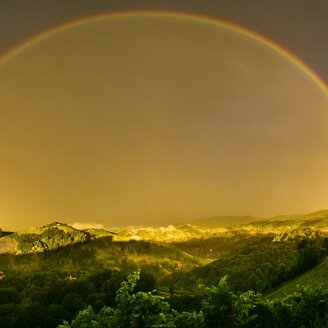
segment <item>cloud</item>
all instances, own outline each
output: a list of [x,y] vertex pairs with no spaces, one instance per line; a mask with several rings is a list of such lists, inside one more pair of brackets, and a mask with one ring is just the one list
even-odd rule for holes
[[93,229],[104,229],[104,225],[96,223],[91,222],[87,223],[86,223],[77,222],[70,225],[76,229],[80,230]]

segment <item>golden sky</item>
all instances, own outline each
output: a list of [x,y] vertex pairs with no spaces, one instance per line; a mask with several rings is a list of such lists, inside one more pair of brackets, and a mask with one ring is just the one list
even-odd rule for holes
[[261,216],[306,212],[328,207],[328,99],[304,73],[284,57],[240,34],[197,22],[159,18],[138,18],[134,17],[96,22],[58,33],[28,48],[0,67],[0,214],[2,227],[19,228],[48,223],[52,220],[102,223],[106,226],[167,223],[205,216],[250,214]]

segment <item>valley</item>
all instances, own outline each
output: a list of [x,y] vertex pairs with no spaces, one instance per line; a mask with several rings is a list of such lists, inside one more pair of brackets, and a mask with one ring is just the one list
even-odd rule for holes
[[[115,301],[121,282],[134,272],[141,270],[139,293],[156,291],[155,295],[162,297],[178,312],[195,313],[204,307],[206,296],[204,290],[222,284],[224,280],[236,297],[251,292],[263,294],[263,302],[277,302],[297,292],[299,288],[327,288],[328,220],[328,211],[320,211],[307,215],[299,216],[284,216],[268,219],[254,219],[249,217],[231,218],[232,225],[228,225],[228,218],[221,217],[199,220],[186,224],[164,226],[111,228],[107,229],[97,228],[81,230],[65,223],[55,222],[25,231],[3,232],[0,238],[0,270],[4,276],[0,283],[0,327],[18,327],[20,323],[20,315],[26,315],[29,319],[25,321],[27,327],[58,327],[64,320],[71,321],[82,310],[90,305],[95,312],[99,311],[105,306],[115,306]],[[8,321],[10,309],[16,309],[18,321]],[[41,311],[47,314],[45,318]]]

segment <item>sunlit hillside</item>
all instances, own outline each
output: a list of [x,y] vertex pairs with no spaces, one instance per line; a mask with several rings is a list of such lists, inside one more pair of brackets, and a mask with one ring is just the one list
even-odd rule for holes
[[122,228],[113,228],[105,229],[101,228],[79,229],[64,223],[56,222],[24,231],[19,231],[11,233],[1,231],[0,240],[0,253],[6,253],[25,254],[52,250],[74,244],[87,242],[91,240],[106,237],[112,238],[115,241],[144,241],[164,243],[175,243],[198,239],[223,238],[235,238],[239,236],[250,236],[263,235],[273,236],[274,241],[284,241],[300,237],[313,238],[325,235],[328,231],[328,210],[323,210],[306,215],[302,215],[280,216],[269,219],[265,218],[256,218],[248,216],[238,217],[219,217],[207,218],[195,220],[189,224],[160,226],[130,226]]
[[269,234],[277,235],[277,240],[298,235],[304,235],[309,236],[327,232],[328,230],[328,210],[323,210],[306,215],[284,215],[271,218],[255,218],[250,216],[236,217],[217,217],[194,220],[190,224],[147,227],[139,226],[133,226],[112,230],[118,233],[113,239],[120,240],[151,240],[165,242],[173,242],[186,241],[192,239],[204,239],[216,237],[229,237],[241,235],[262,235]]
[[18,254],[16,255],[23,254],[36,253],[48,251],[67,246],[79,243],[83,243],[98,238],[114,236],[114,233],[101,229],[80,230],[76,229],[69,225],[57,222],[54,222],[49,224],[24,231],[19,231],[12,233],[5,233],[6,236],[0,239],[0,254],[11,253]]

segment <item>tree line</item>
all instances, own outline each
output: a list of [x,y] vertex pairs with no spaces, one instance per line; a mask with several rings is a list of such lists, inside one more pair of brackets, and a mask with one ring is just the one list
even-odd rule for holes
[[312,328],[328,327],[328,289],[320,287],[310,288],[300,288],[292,294],[282,299],[270,300],[264,299],[261,294],[251,291],[240,293],[235,293],[228,284],[226,277],[221,278],[217,286],[203,288],[203,298],[200,311],[184,311],[180,312],[172,308],[166,299],[152,292],[135,291],[135,288],[140,278],[140,270],[127,277],[127,280],[122,283],[116,294],[114,307],[105,306],[98,313],[91,305],[79,312],[71,323],[65,322],[58,328],[112,328],[153,327],[188,328],[210,328],[214,327],[223,328],[241,327],[246,328],[283,328],[308,327]]

